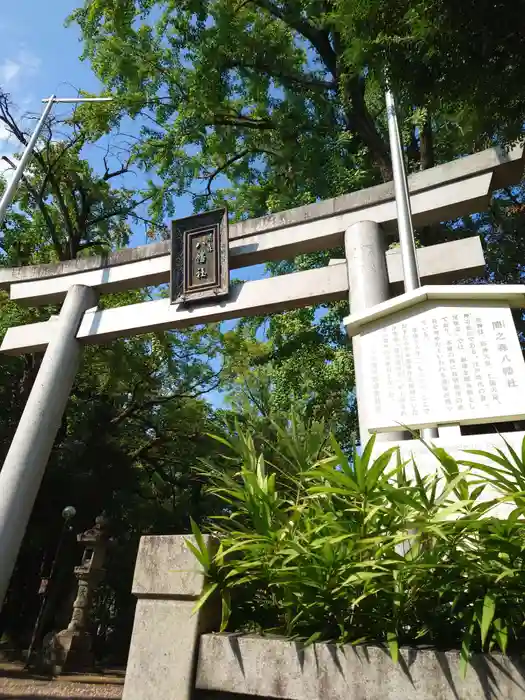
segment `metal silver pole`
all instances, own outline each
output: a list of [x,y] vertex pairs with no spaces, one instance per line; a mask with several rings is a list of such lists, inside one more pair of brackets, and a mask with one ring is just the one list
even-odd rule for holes
[[77,332],[85,311],[96,305],[97,295],[92,288],[81,285],[74,285],[69,289],[58,318],[53,337],[49,344],[0,473],[0,606],[1,610],[8,586],[45,469],[63,414],[81,357],[82,346],[76,338]]
[[385,95],[386,101],[388,128],[395,194],[400,245],[404,277],[405,292],[411,291],[420,287],[420,281],[417,262],[408,185],[401,140],[396,111],[395,101],[392,91],[388,88]]
[[[400,243],[404,280],[404,286],[405,292],[411,291],[421,286],[417,262],[417,257],[413,229],[409,190],[401,139],[398,122],[394,95],[388,86],[385,94],[390,147],[396,203],[399,239]],[[427,441],[439,436],[436,428],[426,428],[421,431],[421,437]]]
[[88,97],[66,98],[58,98],[54,95],[50,96],[52,97],[41,99],[46,105],[34,131],[25,149],[21,159],[10,182],[7,187],[0,201],[0,227],[3,223],[8,209],[16,192],[17,187],[27,164],[31,156],[35,145],[40,135],[46,119],[54,104],[61,103],[73,103],[110,102],[114,99],[111,97]]
[[42,99],[43,104],[52,100],[55,104],[62,103],[69,103],[73,104],[78,103],[105,102],[109,102],[113,101],[114,97],[89,97],[67,98],[59,98],[54,97],[50,98],[46,98]]
[[47,103],[44,109],[35,129],[26,147],[13,176],[4,193],[0,202],[0,226],[3,224],[7,210],[16,192],[20,180],[27,164],[32,154],[35,145],[40,135],[46,119],[52,108],[55,101],[54,95],[46,99]]

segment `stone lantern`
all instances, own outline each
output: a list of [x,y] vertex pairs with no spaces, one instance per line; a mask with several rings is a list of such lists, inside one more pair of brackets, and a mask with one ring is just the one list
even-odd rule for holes
[[75,567],[74,572],[78,581],[77,594],[73,604],[73,610],[68,627],[55,635],[54,643],[56,672],[88,670],[93,667],[92,636],[90,629],[90,614],[94,590],[103,579],[105,574],[104,562],[109,543],[108,529],[109,521],[101,514],[96,518],[94,527],[78,535],[77,541],[84,544],[84,550],[80,566]]

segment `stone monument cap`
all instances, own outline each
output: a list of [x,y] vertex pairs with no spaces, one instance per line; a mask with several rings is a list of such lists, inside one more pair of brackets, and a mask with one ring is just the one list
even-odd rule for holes
[[473,302],[483,305],[487,302],[499,302],[506,306],[519,308],[525,306],[525,285],[426,285],[383,302],[361,312],[349,315],[343,322],[350,338],[357,335],[363,331],[369,325],[377,321],[386,321],[387,317],[427,302],[445,303],[450,302],[464,303]]

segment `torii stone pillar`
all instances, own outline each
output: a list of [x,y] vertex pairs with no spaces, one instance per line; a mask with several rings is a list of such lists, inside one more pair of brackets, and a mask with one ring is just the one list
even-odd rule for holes
[[82,347],[76,336],[86,310],[95,306],[97,302],[97,293],[88,286],[72,284],[59,315],[55,321],[57,333],[48,346],[0,473],[0,606],[1,610],[10,579],[56,435],[60,426],[82,353]]

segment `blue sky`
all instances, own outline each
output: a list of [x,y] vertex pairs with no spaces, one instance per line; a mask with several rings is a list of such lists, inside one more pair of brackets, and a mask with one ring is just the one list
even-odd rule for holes
[[[79,90],[95,94],[101,91],[101,85],[91,70],[90,63],[79,60],[82,50],[78,28],[74,25],[67,28],[63,25],[66,18],[83,0],[51,0],[44,2],[37,0],[19,0],[15,3],[3,3],[0,15],[0,87],[9,94],[19,116],[29,113],[40,113],[42,109],[42,98],[55,94],[62,97],[75,96]],[[234,276],[238,279],[258,279],[265,273],[262,265],[235,271]],[[181,198],[177,203],[177,217],[188,216],[192,211],[190,198]],[[6,140],[6,134],[0,130],[0,155],[12,155],[14,146]],[[133,246],[147,243],[143,226],[136,226],[131,242]],[[85,151],[85,157],[96,167],[100,160],[100,150],[92,146]],[[72,108],[63,105],[55,107],[56,113],[66,115]],[[131,180],[135,186],[140,186],[143,176]],[[213,395],[212,399],[215,404],[219,398]],[[125,184],[131,186],[129,179]],[[234,325],[229,321],[228,327]]]
[[[22,0],[3,8],[0,17],[0,87],[9,94],[21,117],[27,113],[39,113],[42,108],[41,99],[52,94],[62,97],[75,97],[80,89],[96,95],[103,87],[92,72],[89,62],[80,61],[82,45],[76,24],[66,28],[63,23],[68,16],[83,0],[53,0],[47,3],[34,0]],[[96,167],[101,161],[101,148],[94,145],[85,149],[84,156]],[[113,181],[115,185],[138,186],[146,182],[144,177],[133,175]],[[145,226],[137,226],[131,244],[136,245],[146,243]],[[190,199],[182,199],[178,204],[177,216],[185,216],[192,212]],[[13,145],[5,142],[5,135],[0,131],[0,156],[12,153]],[[66,116],[73,108],[67,105],[57,105],[54,109],[55,114]]]
[[[64,97],[75,96],[80,89],[96,95],[103,88],[92,72],[89,62],[80,61],[82,49],[79,32],[75,24],[67,28],[63,25],[66,18],[83,0],[51,0],[47,3],[36,0],[19,0],[15,3],[3,3],[0,18],[0,87],[11,96],[12,102],[19,108],[19,114],[40,112],[42,108],[41,99],[52,94]],[[234,271],[237,279],[259,279],[263,273],[262,265],[247,269]],[[184,217],[193,212],[190,198],[182,197],[177,202],[177,217]],[[85,156],[95,167],[100,161],[100,149],[94,145],[85,150]],[[147,242],[144,227],[138,226],[130,245],[139,245]],[[5,141],[5,134],[0,130],[0,156],[13,153],[13,146]],[[125,180],[126,186],[141,186],[145,175]],[[54,108],[55,113],[66,115],[72,108],[62,104]],[[138,125],[131,129],[138,130]]]
[[64,28],[64,20],[77,4],[74,0],[53,0],[49,3],[36,0],[19,0],[15,3],[3,3],[0,15],[0,86],[10,94],[14,103],[24,112],[37,112],[41,110],[41,99],[55,93],[65,96],[75,95],[77,88],[95,92],[99,90],[99,83],[91,71],[89,64],[80,61],[81,45],[76,27]]
[[64,29],[64,20],[77,4],[74,0],[54,0],[44,3],[33,0],[19,0],[15,3],[3,3],[0,18],[1,41],[0,46],[0,76],[5,79],[5,65],[11,63],[13,67],[7,77],[11,79],[7,88],[14,88],[23,101],[32,102],[37,108],[39,98],[44,97],[55,91],[66,89],[69,81],[73,86],[96,91],[99,84],[91,72],[89,65],[82,63],[78,58],[81,48],[78,33],[74,27]]

